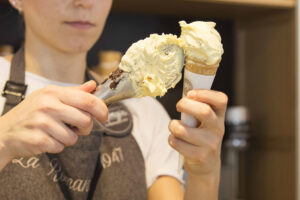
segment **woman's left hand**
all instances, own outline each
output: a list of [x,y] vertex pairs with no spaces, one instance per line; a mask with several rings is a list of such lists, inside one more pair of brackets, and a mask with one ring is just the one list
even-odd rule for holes
[[224,93],[208,90],[193,90],[188,93],[187,97],[182,98],[177,105],[178,112],[182,112],[194,116],[199,122],[197,128],[192,128],[185,126],[180,120],[172,120],[169,125],[171,133],[169,137],[169,144],[185,157],[185,168],[190,175],[194,175],[198,177],[215,176],[219,176],[221,162],[220,158],[221,146],[224,133],[224,123],[225,115],[228,99]]

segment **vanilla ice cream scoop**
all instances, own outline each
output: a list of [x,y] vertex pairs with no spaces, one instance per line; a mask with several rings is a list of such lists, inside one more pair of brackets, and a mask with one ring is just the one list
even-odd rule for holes
[[186,62],[195,62],[200,63],[205,66],[218,66],[221,60],[222,54],[224,53],[223,46],[221,42],[221,37],[215,28],[216,23],[212,22],[208,22],[198,21],[188,24],[184,21],[180,21],[179,23],[181,27],[180,45],[184,49],[186,57]]
[[152,34],[148,38],[139,41],[133,44],[122,58],[118,69],[110,75],[109,79],[103,83],[99,91],[94,94],[103,99],[107,104],[112,103],[126,98],[150,96],[154,97],[158,96],[162,96],[166,93],[168,89],[172,88],[182,79],[182,70],[184,63],[184,55],[183,50],[179,45],[179,41],[176,36],[171,34],[165,35]]
[[180,80],[182,76],[181,71],[183,67],[184,59],[183,50],[179,47],[179,43],[177,37],[171,34],[165,35],[152,34],[146,39],[138,41],[131,46],[123,57],[119,66],[120,69],[127,73],[133,84],[136,93],[136,97],[151,96],[155,97],[158,96],[162,96],[166,93],[168,89],[174,87]]

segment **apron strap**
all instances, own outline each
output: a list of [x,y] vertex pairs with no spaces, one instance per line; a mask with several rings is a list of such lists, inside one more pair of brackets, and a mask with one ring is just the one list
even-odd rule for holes
[[23,45],[18,51],[13,58],[11,65],[10,73],[10,77],[8,81],[6,83],[4,88],[2,92],[2,96],[7,98],[6,99],[6,100],[2,114],[2,115],[6,113],[19,103],[25,98],[25,94],[27,89],[27,85],[25,83],[25,62],[24,55],[25,51]]

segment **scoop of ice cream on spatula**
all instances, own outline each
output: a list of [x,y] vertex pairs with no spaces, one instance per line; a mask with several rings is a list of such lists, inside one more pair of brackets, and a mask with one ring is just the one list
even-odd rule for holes
[[135,43],[130,47],[122,58],[118,69],[112,73],[106,81],[105,80],[99,90],[95,92],[95,95],[104,100],[105,104],[111,104],[127,98],[150,96],[154,97],[159,96],[163,96],[169,88],[174,88],[177,83],[181,80],[182,76],[181,72],[184,64],[184,55],[183,50],[179,45],[179,41],[176,36],[171,34],[165,35],[152,34],[148,38],[139,41]]

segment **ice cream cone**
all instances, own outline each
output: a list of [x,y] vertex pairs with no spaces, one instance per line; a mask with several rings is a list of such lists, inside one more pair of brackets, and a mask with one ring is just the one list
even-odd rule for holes
[[[213,22],[193,22],[188,25],[185,21],[181,21],[180,24],[182,32],[181,31],[180,42],[181,46],[184,50],[185,56],[185,62],[184,79],[183,96],[187,95],[188,91],[195,89],[211,89],[212,84],[219,66],[223,52],[224,52],[223,47],[219,33],[214,29],[216,24]],[[185,113],[181,113],[181,119],[184,125],[191,127],[196,127],[199,125],[199,121],[194,117]],[[184,162],[184,158],[180,154],[178,168],[179,173],[181,172]]]
[[187,56],[186,55],[185,64],[185,69],[191,72],[198,74],[211,76],[216,74],[217,71],[219,66],[219,63],[218,63],[214,65],[207,65],[199,60],[191,58]]
[[[210,89],[212,85],[217,71],[219,66],[219,63],[214,65],[207,65],[199,60],[195,59],[191,59],[190,57],[186,56],[185,62],[184,77],[183,96],[187,96],[188,91],[195,89]],[[183,123],[187,126],[191,127],[195,127],[199,124],[198,120],[194,117],[185,113],[181,113],[181,119]],[[178,173],[180,174],[184,163],[184,159],[182,155],[179,156],[178,169]]]

